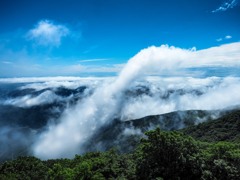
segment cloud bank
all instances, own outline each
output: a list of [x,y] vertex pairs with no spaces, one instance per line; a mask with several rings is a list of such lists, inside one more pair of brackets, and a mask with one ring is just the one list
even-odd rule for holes
[[[149,76],[141,78],[131,83],[122,91],[109,97],[108,90],[103,88],[110,87],[116,80],[116,78],[71,78],[67,77],[49,78],[35,78],[35,82],[31,79],[26,78],[16,79],[12,83],[0,83],[0,111],[1,123],[0,134],[3,135],[0,141],[4,144],[0,158],[1,159],[11,158],[11,154],[6,153],[11,150],[11,144],[15,144],[13,153],[15,157],[24,150],[24,155],[31,155],[26,152],[31,152],[28,147],[34,142],[33,150],[35,154],[44,159],[50,158],[71,157],[76,153],[82,153],[88,151],[88,146],[84,144],[99,132],[99,128],[112,123],[115,118],[124,121],[141,118],[145,116],[163,114],[170,112],[182,110],[215,110],[239,107],[240,103],[239,91],[240,91],[240,77],[214,77],[202,78],[180,77],[175,78],[171,77],[165,78],[157,76]],[[130,127],[121,134],[120,140],[130,135],[143,133],[138,129],[134,129],[134,127]],[[95,144],[91,144],[91,148],[100,150],[112,146],[111,141],[109,146]],[[183,122],[174,119],[174,127],[177,129],[185,127]],[[193,119],[193,122],[200,122],[206,120],[201,118]],[[8,138],[9,136],[23,138],[23,142],[17,138]],[[157,126],[150,123],[148,128],[153,128]],[[44,140],[46,150],[42,149],[44,144],[40,140]],[[42,133],[45,128],[52,132],[46,132]],[[162,122],[161,127],[165,127],[165,122]],[[39,152],[35,151],[37,147],[40,148]],[[64,149],[64,144],[69,145]],[[20,136],[21,133],[24,137]]]
[[[240,54],[240,43],[234,43],[197,51],[194,49],[188,50],[165,45],[159,47],[153,46],[142,50],[132,58],[128,62],[115,80],[111,82],[103,83],[95,89],[92,95],[87,97],[73,107],[66,110],[61,117],[59,124],[50,126],[46,132],[42,133],[38,140],[33,147],[34,155],[43,159],[65,157],[72,157],[77,153],[84,151],[84,144],[94,133],[99,128],[109,123],[114,119],[119,117],[119,111],[122,106],[123,96],[129,86],[137,80],[144,76],[144,74],[165,71],[173,71],[180,68],[216,66],[235,66],[240,64],[239,60]],[[179,105],[171,107],[171,102],[167,110],[168,112],[172,109],[177,109],[184,103],[188,104],[187,108],[199,108],[208,103],[209,97],[216,99],[223,97],[223,90],[218,90],[209,91],[210,96],[202,96],[199,100],[201,106],[197,105],[199,101],[193,101],[195,96],[178,99]],[[222,102],[224,104],[230,105],[233,100],[231,94],[230,97]],[[230,90],[233,88],[239,90],[238,84],[232,87],[226,87],[226,90]],[[147,96],[143,102],[151,102],[151,98],[149,101]],[[208,109],[220,107],[215,104]],[[236,97],[238,103],[240,97]],[[173,98],[173,105],[176,98]],[[234,101],[233,105],[236,105],[236,101]]]
[[49,20],[42,20],[40,21],[39,21],[35,28],[31,29],[28,33],[28,35],[29,39],[33,40],[38,44],[44,46],[53,46],[57,47],[61,45],[62,38],[65,37],[70,34],[70,30],[65,26],[60,24],[56,24]]

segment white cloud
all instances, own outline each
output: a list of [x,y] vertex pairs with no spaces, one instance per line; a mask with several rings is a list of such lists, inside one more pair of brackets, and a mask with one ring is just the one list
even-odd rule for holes
[[86,68],[86,72],[92,72],[92,73],[96,72],[105,73],[103,72],[109,73],[113,72],[112,73],[120,72],[124,66],[126,64],[113,64],[113,65],[97,66],[89,66]]
[[226,38],[224,39],[231,39],[233,37],[229,35],[228,35],[224,37]]
[[[239,58],[240,60],[240,42],[233,43],[225,44],[219,46],[201,50],[191,49],[183,49],[174,47],[170,47],[167,45],[163,45],[159,47],[153,46],[145,49],[144,51],[149,62],[151,58],[157,58],[154,61],[158,63],[148,70],[148,67],[144,68],[144,73],[156,74],[169,75],[173,76],[176,75],[181,75],[181,73],[184,73],[184,68],[192,68],[213,66],[216,67],[235,67],[240,65]],[[41,66],[37,65],[31,61],[29,55],[24,55],[18,54],[21,59],[21,62],[16,62],[10,66],[10,64],[3,63],[0,67],[0,76],[4,77],[12,77],[35,76],[37,73],[37,76],[67,76],[92,75],[96,73],[117,73],[121,71],[125,64],[116,64],[94,65],[88,65],[83,63],[77,62],[76,64],[68,65],[63,65]],[[179,66],[174,66],[176,67],[174,71],[169,71],[176,61],[180,62]],[[17,57],[9,55],[10,59],[18,58]],[[0,55],[0,59],[4,60],[6,57]],[[155,53],[156,57],[150,55]],[[36,61],[40,61],[40,58],[35,60]],[[175,55],[175,54],[179,54],[179,57]],[[165,68],[165,66],[169,66],[169,68]],[[197,73],[197,70],[192,73]],[[134,69],[136,68],[134,64]]]
[[178,48],[171,46],[163,45],[159,47],[153,46],[142,50],[136,55],[130,59],[128,63],[122,71],[120,77],[122,76],[121,81],[125,81],[128,79],[133,78],[137,75],[147,73],[153,74],[158,72],[161,73],[164,71],[170,72],[174,72],[179,69],[186,68],[211,67],[235,67],[240,65],[240,43],[238,42],[236,43],[232,43],[206,49],[200,50],[190,50]]
[[77,65],[72,65],[64,67],[61,69],[61,72],[65,74],[65,73],[69,74],[72,73],[70,74],[74,73],[72,74],[80,73],[85,70],[85,66],[83,66],[80,64],[75,64]]
[[91,74],[98,73],[113,73],[120,72],[124,65],[125,64],[121,64],[103,65],[87,65],[77,64],[73,64],[73,65],[54,67],[50,67],[52,68],[48,70],[54,74],[58,74],[60,72],[64,75],[78,75],[86,73],[93,73]]
[[62,99],[53,93],[54,92],[48,91],[46,91],[35,97],[33,97],[30,95],[28,95],[21,97],[13,99],[8,99],[2,104],[8,105],[12,105],[20,107],[29,107],[37,105],[53,103],[55,101],[59,101]]
[[220,6],[220,7],[212,11],[212,13],[221,12],[226,11],[231,8],[235,8],[233,7],[237,6],[238,2],[238,0],[230,0],[225,2]]
[[80,60],[78,61],[82,63],[85,62],[93,62],[104,61],[111,60],[107,58],[96,58],[94,59],[88,59]]
[[35,27],[28,32],[28,37],[33,40],[36,41],[37,44],[44,46],[59,46],[61,43],[62,38],[67,36],[68,34],[69,36],[70,30],[65,26],[60,24],[56,24],[51,21],[47,20],[42,20],[38,22],[38,23]]
[[[141,94],[137,96],[133,96],[126,99],[122,108],[121,115],[123,120],[137,119],[143,117],[150,115],[155,115],[167,113],[175,111],[184,110],[215,110],[222,109],[233,106],[240,105],[239,101],[240,97],[237,92],[240,90],[240,78],[225,78],[211,77],[202,79],[196,78],[189,78],[185,77],[177,78],[162,78],[156,77],[153,79],[149,77],[147,81],[143,81],[141,85],[148,88],[150,94]],[[139,88],[139,82],[137,82],[128,89],[133,89],[138,86]]]
[[[25,78],[27,77],[19,78],[0,78],[0,83],[27,83],[36,82],[43,88],[40,88],[40,89],[30,86],[26,86],[29,88],[37,89],[39,90],[44,89],[50,87],[58,87],[63,84],[67,85],[63,82],[72,82],[73,80],[74,84],[76,81],[86,82],[87,81],[94,81],[106,79],[107,78],[97,77],[78,77],[68,76],[66,77],[62,76],[58,76],[56,77],[33,77]],[[39,84],[38,82],[44,82],[44,86],[43,84]],[[70,83],[71,85],[73,84],[71,83]],[[76,88],[75,85],[74,87]]]
[[11,65],[9,64],[14,64],[12,62],[8,61],[1,61],[1,63]]
[[216,39],[217,42],[222,42],[220,41],[231,39],[233,37],[230,35],[225,35],[227,36]]
[[2,64],[0,67],[0,77],[26,77],[43,76],[78,76],[82,75],[95,76],[96,73],[115,73],[120,72],[124,64],[117,64],[97,65],[85,65],[78,63],[79,64],[66,65],[62,65],[42,66],[30,63],[24,63],[26,64],[20,63],[8,64],[0,61]]
[[240,60],[239,62],[240,56],[240,44],[238,41],[237,43],[225,44],[217,47],[213,47],[195,52],[195,62],[191,65],[196,67],[198,66],[201,67],[213,66],[218,67],[216,66],[223,67],[235,67],[240,65]]
[[62,74],[67,75],[77,75],[87,73],[93,73],[91,74],[98,73],[115,73],[120,72],[124,65],[125,64],[121,64],[103,65],[91,65],[73,64],[75,65],[70,65],[66,66],[56,67],[55,70],[56,71],[55,74],[59,72],[59,70]]

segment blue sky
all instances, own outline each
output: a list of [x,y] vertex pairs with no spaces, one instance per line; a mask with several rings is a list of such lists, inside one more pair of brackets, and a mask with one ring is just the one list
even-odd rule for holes
[[109,75],[118,72],[126,61],[142,49],[153,45],[158,46],[165,44],[188,49],[194,47],[199,50],[240,41],[240,2],[237,0],[84,0],[43,0],[39,1],[29,0],[0,0],[0,77],[48,76],[67,75],[81,75],[88,76]]

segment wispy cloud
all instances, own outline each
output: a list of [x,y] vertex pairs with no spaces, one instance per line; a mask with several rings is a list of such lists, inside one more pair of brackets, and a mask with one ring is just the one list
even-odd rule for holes
[[77,65],[72,65],[61,67],[59,68],[61,68],[61,72],[63,72],[65,74],[72,74],[79,73],[83,72],[86,68],[87,67],[80,65],[82,64],[75,64]]
[[211,12],[213,13],[226,11],[231,8],[233,8],[238,4],[238,0],[231,0],[224,2],[221,6]]
[[226,38],[224,39],[231,39],[233,37],[229,35],[228,35],[224,37]]
[[86,72],[91,72],[95,73],[93,72],[108,73],[112,73],[110,72],[115,73],[117,73],[121,71],[125,64],[112,64],[114,65],[102,66],[97,66],[93,67],[89,66],[86,68]]
[[222,37],[215,40],[218,42],[222,42],[220,41],[231,39],[233,37],[230,35],[226,35],[226,36],[222,38]]
[[78,61],[82,63],[85,62],[93,62],[104,61],[111,60],[108,58],[97,58],[93,59],[88,59],[80,60]]
[[1,61],[1,63],[6,64],[10,64],[8,65],[13,64],[12,62],[8,61]]
[[123,68],[125,64],[116,64],[100,66],[98,65],[84,65],[84,66],[80,64],[76,64],[74,65],[64,66],[56,68],[55,69],[59,71],[60,69],[61,73],[68,75],[70,74],[75,75],[78,73],[115,73],[120,72],[122,68]]
[[[143,65],[143,69],[142,74],[152,74],[173,75],[177,73],[182,74],[182,70],[189,68],[223,67],[233,68],[240,67],[240,61],[239,63],[240,53],[240,45],[239,41],[234,43],[230,43],[219,46],[206,49],[199,50],[191,49],[192,50],[173,47],[165,45],[158,47],[153,46],[144,51],[147,54],[142,56],[142,60],[146,58],[150,61],[156,62],[157,63],[151,66],[147,66]],[[34,76],[63,76],[95,75],[99,73],[119,73],[125,65],[123,64],[87,64],[76,62],[76,64],[54,65],[40,65],[36,64],[38,60],[33,60],[26,54],[17,54],[23,60],[15,62],[11,65],[7,63],[9,62],[2,63],[6,59],[6,56],[2,57],[2,59],[0,54],[0,77],[11,77]],[[130,73],[131,72],[140,66],[133,64],[131,68],[129,68]],[[8,55],[9,59],[14,59],[17,57]],[[178,62],[178,66],[176,68],[173,64]],[[195,73],[191,76],[195,75],[196,71],[192,71],[190,72]],[[136,56],[140,56],[141,52]],[[45,58],[40,58],[42,61]],[[174,71],[171,70],[173,67]],[[147,61],[143,63],[147,63]]]
[[65,37],[70,34],[70,30],[65,26],[60,24],[56,24],[53,22],[49,20],[40,20],[37,25],[27,33],[27,37],[32,40],[33,40],[38,44],[44,46],[55,46],[57,47],[62,44],[61,43],[62,38]]

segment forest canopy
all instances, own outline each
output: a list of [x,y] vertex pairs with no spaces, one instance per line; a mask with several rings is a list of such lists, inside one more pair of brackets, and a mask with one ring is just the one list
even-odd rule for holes
[[146,132],[146,137],[141,140],[137,147],[132,153],[119,154],[115,148],[105,152],[90,152],[83,155],[77,155],[72,159],[59,159],[43,161],[34,157],[20,157],[15,160],[4,162],[0,167],[0,179],[87,179],[171,179],[240,179],[240,144],[235,142],[205,142],[196,140],[180,132],[174,131],[162,131],[158,128],[154,130]]

